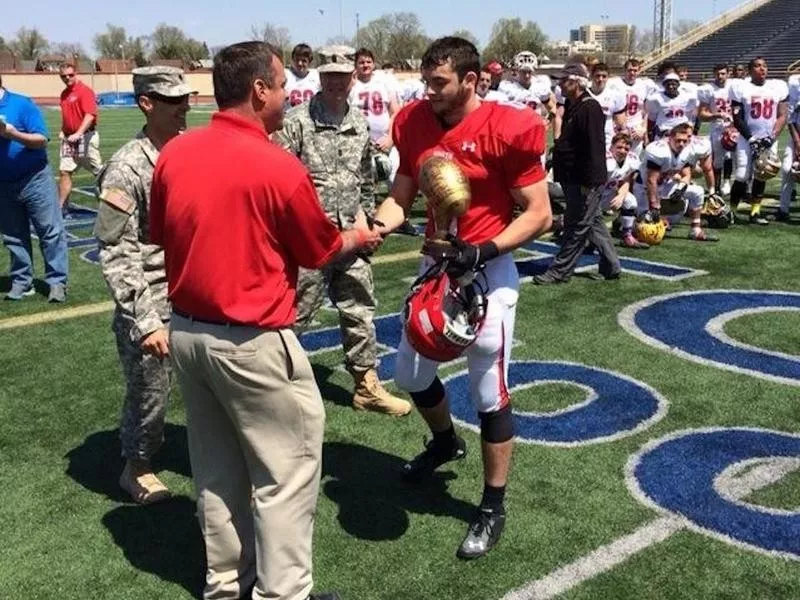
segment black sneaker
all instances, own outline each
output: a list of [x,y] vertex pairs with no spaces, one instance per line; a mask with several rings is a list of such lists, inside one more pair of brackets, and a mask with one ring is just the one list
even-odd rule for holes
[[474,559],[485,555],[500,539],[504,526],[506,517],[504,510],[495,511],[487,508],[479,508],[476,519],[470,525],[466,536],[459,547],[457,553],[457,557],[463,559]]
[[765,226],[769,224],[768,220],[760,214],[754,214],[749,216],[749,224],[755,224]]
[[419,236],[420,234],[411,222],[407,220],[405,220],[402,225],[398,227],[395,231],[396,233],[413,236]]
[[418,482],[428,477],[439,467],[447,462],[464,459],[467,451],[465,441],[456,434],[452,444],[446,445],[437,444],[433,439],[425,443],[425,450],[408,462],[403,465],[402,476],[405,481],[412,482]]
[[774,221],[779,222],[791,222],[791,217],[789,212],[779,211],[775,212]]
[[335,592],[325,592],[323,593],[311,594],[307,600],[342,600],[339,594]]

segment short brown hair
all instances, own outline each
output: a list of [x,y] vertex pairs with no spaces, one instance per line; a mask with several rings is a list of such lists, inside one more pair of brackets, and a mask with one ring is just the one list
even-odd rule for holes
[[614,135],[611,141],[611,146],[615,146],[617,142],[622,141],[626,142],[629,146],[632,145],[632,139],[629,133],[625,132],[619,132]]
[[693,133],[693,126],[687,122],[688,123],[681,123],[675,126],[671,129],[669,133],[670,137],[677,134],[684,133],[689,133],[689,134]]
[[216,103],[221,110],[245,102],[249,97],[253,82],[257,79],[262,79],[271,89],[274,84],[275,72],[272,66],[273,55],[282,61],[282,56],[280,51],[269,43],[258,41],[249,41],[235,44],[223,48],[214,58],[212,78]]

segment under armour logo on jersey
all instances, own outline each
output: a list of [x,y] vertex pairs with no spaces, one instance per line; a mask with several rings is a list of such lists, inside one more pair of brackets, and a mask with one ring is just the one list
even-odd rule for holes
[[467,141],[463,142],[461,147],[462,151],[467,152],[475,152],[477,146],[475,142],[465,142]]

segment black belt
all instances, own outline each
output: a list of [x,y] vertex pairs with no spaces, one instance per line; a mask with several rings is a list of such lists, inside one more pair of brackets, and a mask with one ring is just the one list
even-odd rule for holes
[[177,315],[184,318],[194,322],[205,324],[225,326],[244,326],[244,324],[230,321],[219,321],[208,319],[203,319],[195,317],[192,315],[183,311],[178,308],[173,306],[172,308],[172,312]]

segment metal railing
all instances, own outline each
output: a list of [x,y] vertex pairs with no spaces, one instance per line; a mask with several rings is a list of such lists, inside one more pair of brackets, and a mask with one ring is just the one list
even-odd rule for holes
[[647,70],[670,56],[690,46],[736,20],[773,1],[774,0],[747,0],[746,2],[723,13],[711,20],[693,29],[662,47],[655,50],[642,58],[642,70]]
[[800,73],[800,60],[797,60],[788,67],[787,68],[787,73],[789,74]]

